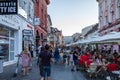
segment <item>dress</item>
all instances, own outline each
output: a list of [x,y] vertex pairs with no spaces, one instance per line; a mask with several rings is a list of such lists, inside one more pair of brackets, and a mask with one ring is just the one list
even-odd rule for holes
[[22,56],[22,66],[24,67],[28,67],[30,62],[29,53],[24,53],[20,56]]

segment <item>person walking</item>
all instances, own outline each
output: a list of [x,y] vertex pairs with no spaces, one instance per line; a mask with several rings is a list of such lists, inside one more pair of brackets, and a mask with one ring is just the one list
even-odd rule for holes
[[70,65],[73,66],[73,54],[74,53],[70,52]]
[[40,54],[44,51],[44,47],[41,47],[41,50],[38,56],[37,63],[38,67],[39,65],[40,77],[42,74],[42,66],[41,62],[39,58]]
[[74,51],[73,54],[73,60],[74,64],[72,70],[73,71],[77,70],[78,62],[78,55],[77,51]]
[[31,61],[31,57],[28,47],[26,47],[25,46],[24,51],[21,52],[19,56],[21,56],[22,62],[23,74],[23,76],[28,75],[29,71],[29,66]]
[[40,53],[39,58],[39,59],[41,63],[41,69],[42,67],[41,76],[41,80],[44,80],[47,75],[47,80],[50,80],[51,72],[51,66],[50,62],[53,61],[54,61],[52,57],[52,54],[49,49],[49,45],[47,43],[45,46],[45,50]]
[[58,63],[60,58],[59,50],[57,46],[54,53],[55,63]]

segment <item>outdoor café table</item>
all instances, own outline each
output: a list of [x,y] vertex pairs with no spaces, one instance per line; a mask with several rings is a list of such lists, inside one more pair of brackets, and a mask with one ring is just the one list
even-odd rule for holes
[[119,79],[120,77],[120,70],[116,70],[118,71],[112,71],[113,74],[117,74]]

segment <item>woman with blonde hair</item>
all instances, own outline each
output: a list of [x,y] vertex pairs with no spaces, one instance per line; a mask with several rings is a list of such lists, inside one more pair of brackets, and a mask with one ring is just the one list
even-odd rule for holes
[[26,47],[25,47],[23,52],[22,50],[22,53],[20,55],[22,59],[23,74],[24,76],[27,75],[28,75],[29,67],[31,61],[31,57],[28,47]]

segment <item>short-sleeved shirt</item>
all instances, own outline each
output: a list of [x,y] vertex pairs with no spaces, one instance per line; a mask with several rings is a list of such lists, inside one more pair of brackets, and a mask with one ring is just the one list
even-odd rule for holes
[[117,64],[113,63],[107,65],[107,70],[109,71],[113,71],[117,70]]
[[41,57],[41,65],[44,66],[50,66],[50,60],[52,57],[52,53],[51,55],[50,51],[46,51],[46,49],[44,52],[43,50],[39,56],[40,59]]
[[78,54],[75,50],[73,53],[73,60],[78,60]]

